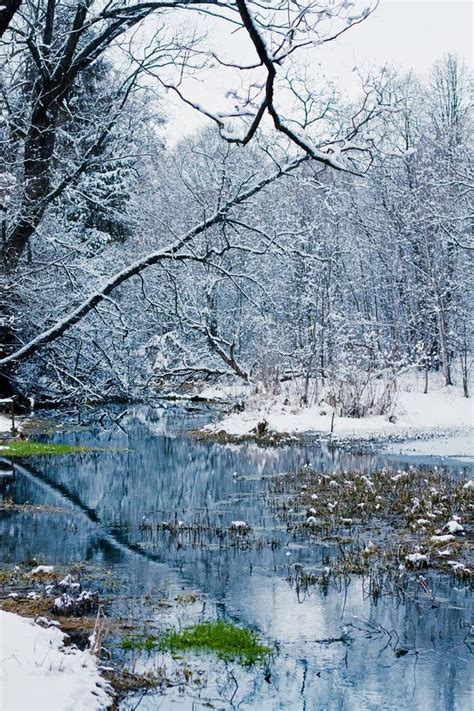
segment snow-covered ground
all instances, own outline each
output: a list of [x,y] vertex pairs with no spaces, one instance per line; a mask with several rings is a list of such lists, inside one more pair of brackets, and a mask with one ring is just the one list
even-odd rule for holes
[[64,647],[65,634],[54,626],[45,628],[36,624],[33,620],[21,617],[15,614],[0,610],[0,708],[4,711],[20,710],[25,711],[97,711],[108,707],[113,703],[106,683],[99,674],[95,658],[89,651],[81,651],[74,647]]
[[199,397],[204,399],[218,401],[244,397],[248,394],[248,385],[214,385],[212,386],[207,386],[203,389],[199,389]]
[[11,419],[6,417],[2,415],[0,415],[0,433],[6,433],[10,432],[11,426]]
[[[472,399],[465,399],[459,387],[438,387],[424,395],[421,384],[412,379],[401,384],[397,397],[393,421],[384,416],[369,416],[360,419],[334,416],[333,437],[339,439],[361,439],[384,438],[405,439],[431,437],[441,435],[463,435],[463,450],[474,434],[473,408]],[[213,432],[224,431],[229,434],[239,436],[252,434],[259,422],[266,420],[270,432],[293,434],[320,434],[327,435],[331,432],[332,410],[327,404],[301,408],[285,405],[277,397],[270,400],[263,398],[259,404],[243,411],[230,414],[222,419],[207,426],[207,431]],[[450,448],[445,444],[445,452]]]
[[421,456],[437,457],[442,458],[449,457],[454,458],[468,462],[474,462],[474,434],[471,428],[467,432],[460,434],[446,435],[423,440],[395,443],[391,444],[386,447],[386,451],[394,454],[407,455],[416,457]]

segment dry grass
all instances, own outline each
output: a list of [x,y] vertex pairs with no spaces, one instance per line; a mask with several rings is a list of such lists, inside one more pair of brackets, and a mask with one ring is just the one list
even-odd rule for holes
[[39,599],[6,598],[0,600],[0,606],[3,610],[21,615],[25,617],[35,618],[39,616],[44,616],[53,613],[52,607],[53,599],[43,597]]
[[126,620],[117,619],[111,620],[105,616],[102,605],[99,614],[93,615],[75,616],[61,615],[53,607],[53,598],[44,596],[37,600],[14,598],[8,598],[0,599],[0,609],[30,618],[45,617],[58,621],[62,631],[73,636],[85,631],[88,638],[93,632],[95,636],[95,645],[99,651],[103,646],[106,638],[109,634],[122,634],[130,628]]
[[217,442],[219,444],[234,444],[255,443],[263,447],[272,447],[289,443],[295,440],[295,436],[285,433],[281,433],[269,431],[265,431],[260,433],[256,432],[244,435],[234,435],[222,430],[217,431],[199,430],[188,431],[188,435],[200,440]]
[[[404,570],[428,567],[444,570],[462,579],[470,578],[469,558],[472,554],[474,505],[472,491],[464,488],[465,481],[438,469],[423,471],[411,467],[406,470],[396,472],[382,469],[369,476],[362,472],[341,472],[328,475],[305,468],[296,473],[283,476],[271,482],[273,503],[281,517],[286,521],[288,530],[295,540],[319,540],[336,546],[336,555],[326,564],[332,575],[343,575],[373,573],[391,575],[402,565]],[[456,534],[449,540],[433,540],[433,536],[447,535],[446,525],[455,516],[459,517],[465,530]],[[316,575],[318,582],[325,584],[326,573]],[[301,581],[301,573],[291,576]]]
[[48,514],[62,514],[66,512],[63,508],[39,504],[31,504],[28,502],[21,504],[14,503],[12,499],[7,497],[0,502],[0,511],[9,512],[17,512],[31,514],[41,513]]

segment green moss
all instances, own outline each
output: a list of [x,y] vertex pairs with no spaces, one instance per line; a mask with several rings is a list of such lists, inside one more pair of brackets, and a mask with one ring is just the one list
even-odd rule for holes
[[4,456],[10,458],[21,458],[34,456],[53,455],[61,455],[83,453],[92,451],[90,447],[53,443],[45,443],[26,440],[8,440],[0,444],[0,456]]
[[125,638],[122,642],[122,649],[139,649],[149,651],[157,649],[174,653],[195,649],[214,652],[219,658],[227,660],[234,659],[244,664],[253,664],[261,661],[273,651],[269,647],[262,644],[256,632],[222,621],[203,622],[181,631],[171,631],[159,637],[148,635],[141,638],[133,639]]

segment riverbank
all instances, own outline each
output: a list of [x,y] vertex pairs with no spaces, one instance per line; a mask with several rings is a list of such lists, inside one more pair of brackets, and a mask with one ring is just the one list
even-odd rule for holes
[[207,435],[227,435],[231,438],[243,438],[275,435],[277,439],[286,436],[317,436],[335,441],[394,441],[430,439],[444,437],[443,455],[460,454],[449,446],[450,437],[457,437],[453,445],[457,451],[462,436],[462,456],[473,456],[473,413],[472,400],[464,397],[460,387],[438,387],[424,395],[420,386],[410,382],[410,389],[400,389],[397,393],[396,403],[390,415],[374,415],[358,418],[338,416],[336,410],[323,403],[309,407],[297,407],[289,405],[281,397],[263,398],[255,404],[240,411],[235,411],[207,425],[202,431]]
[[46,709],[50,711],[72,709],[76,711],[94,711],[110,707],[112,703],[110,688],[99,672],[96,657],[88,650],[81,650],[74,646],[67,646],[67,636],[56,626],[55,622],[41,618],[44,626],[40,626],[35,620],[26,618],[0,609],[1,653],[2,660],[0,667],[2,709]]
[[2,434],[9,433],[11,430],[11,419],[6,417],[2,415],[0,415],[0,435]]

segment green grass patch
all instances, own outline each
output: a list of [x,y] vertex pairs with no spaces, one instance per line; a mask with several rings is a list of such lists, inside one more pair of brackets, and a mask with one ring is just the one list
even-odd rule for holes
[[0,441],[0,455],[9,458],[21,458],[34,456],[51,455],[62,455],[84,453],[92,451],[91,447],[79,446],[55,443],[45,443],[26,440],[7,440],[5,441]]
[[262,644],[257,633],[251,630],[222,621],[204,622],[180,631],[170,631],[159,637],[149,635],[134,639],[125,638],[121,644],[122,648],[129,649],[152,651],[154,649],[176,653],[192,650],[210,651],[214,653],[220,658],[226,660],[236,660],[243,664],[254,664],[262,661],[272,652],[271,648]]

